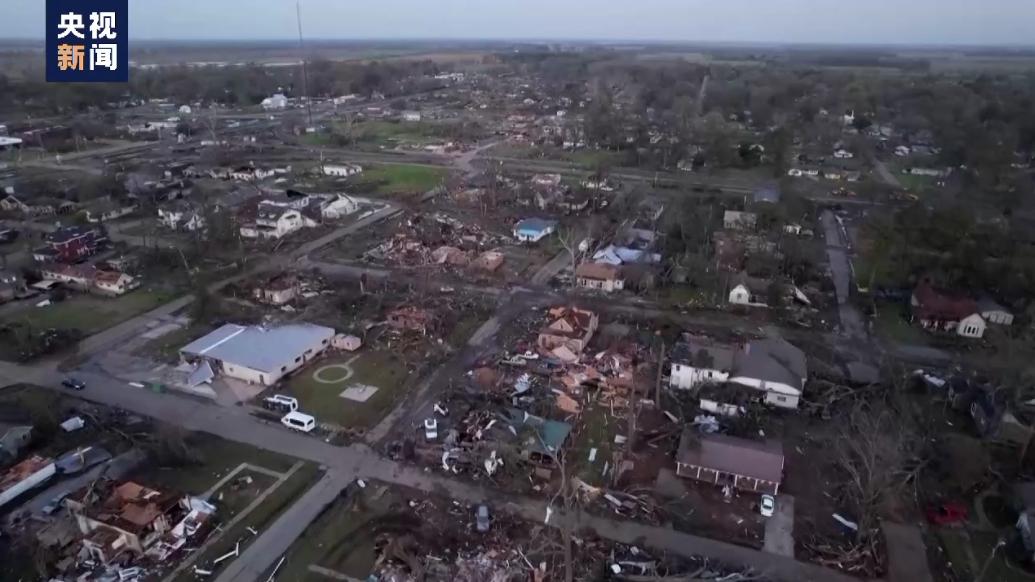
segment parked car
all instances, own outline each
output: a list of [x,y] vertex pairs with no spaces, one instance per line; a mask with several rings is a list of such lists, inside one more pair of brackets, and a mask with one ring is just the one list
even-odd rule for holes
[[476,512],[476,528],[478,532],[484,533],[489,531],[491,523],[490,522],[490,516],[488,508],[486,505],[478,505]]
[[926,511],[927,520],[932,524],[940,526],[952,526],[964,523],[968,520],[969,514],[968,508],[964,503],[956,501],[951,501],[937,505],[929,506]]
[[48,516],[53,514],[59,510],[62,504],[63,500],[67,494],[62,494],[54,498],[41,508],[41,513]]
[[766,494],[761,497],[760,512],[763,517],[771,517],[774,515],[776,506],[776,501],[774,496]]
[[85,389],[86,386],[84,382],[75,378],[69,377],[62,381],[62,386],[63,386],[72,390],[80,391]]
[[291,429],[307,433],[312,432],[316,426],[316,420],[313,416],[302,413],[298,411],[293,411],[286,414],[281,420],[282,424]]
[[433,418],[426,418],[423,425],[424,427],[425,436],[428,441],[435,441],[438,437],[438,426],[437,419]]
[[277,394],[264,398],[262,402],[263,407],[268,410],[274,410],[283,413],[293,412],[298,410],[299,404],[296,398],[279,394]]

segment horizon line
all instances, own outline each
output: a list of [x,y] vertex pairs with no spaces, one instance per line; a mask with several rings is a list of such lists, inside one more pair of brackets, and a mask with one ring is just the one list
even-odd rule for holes
[[[950,49],[954,48],[1035,50],[1035,43],[1008,43],[912,42],[820,41],[676,40],[672,39],[598,38],[501,37],[495,38],[463,37],[312,37],[305,39],[307,43],[319,42],[408,43],[474,43],[497,44],[528,43],[611,45],[618,44],[655,45],[715,46],[757,48],[820,47],[899,48]],[[274,42],[297,43],[297,38],[284,36],[257,38],[217,38],[213,37],[185,38],[166,38],[156,37],[129,39],[129,42],[162,43],[251,43]],[[24,43],[43,44],[45,39],[34,37],[0,37],[0,43]]]

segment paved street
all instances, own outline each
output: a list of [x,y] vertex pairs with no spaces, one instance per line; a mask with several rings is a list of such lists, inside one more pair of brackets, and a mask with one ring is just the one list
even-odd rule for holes
[[[161,394],[129,386],[96,366],[88,365],[75,372],[88,386],[76,396],[158,419],[187,430],[200,431],[323,465],[327,474],[246,549],[245,555],[235,560],[218,579],[224,582],[248,582],[270,567],[329,502],[356,478],[372,478],[429,492],[439,492],[469,503],[487,502],[535,522],[544,519],[547,504],[542,500],[513,496],[387,460],[363,443],[339,448],[250,415],[245,407],[228,407],[176,394]],[[681,553],[749,566],[764,573],[790,580],[842,582],[851,579],[838,573],[778,555],[652,526],[576,513],[568,516],[556,509],[550,525],[580,529],[590,527],[600,535],[618,542],[644,544]],[[411,397],[374,431],[373,437],[387,437],[393,429],[406,428],[436,398],[433,389],[441,380],[464,371],[489,345],[499,327],[531,306],[557,301],[557,293],[542,289],[516,289],[506,293],[494,290],[500,298],[498,311],[475,333],[470,343],[425,380]],[[298,248],[271,257],[250,272],[213,284],[213,290],[257,271],[310,263],[308,257],[312,252],[362,228],[368,227],[400,210],[391,205]],[[157,321],[187,306],[194,297],[186,296],[150,312],[134,318],[83,341],[79,355],[85,358],[104,352],[143,332]],[[26,367],[0,361],[0,384],[23,382],[56,388],[63,376],[52,361]],[[532,280],[542,285],[568,263],[566,256],[551,260]],[[650,304],[600,299],[604,303],[636,313],[652,313]],[[340,273],[354,276],[363,273],[343,266]]]

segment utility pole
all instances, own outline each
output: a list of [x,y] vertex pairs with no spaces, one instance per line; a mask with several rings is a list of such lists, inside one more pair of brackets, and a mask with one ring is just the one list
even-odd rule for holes
[[309,94],[307,67],[307,61],[304,44],[300,11],[300,0],[296,0],[296,15],[299,38],[299,44],[302,61],[303,85],[303,90],[306,101],[308,121],[307,129],[313,125],[311,102]]

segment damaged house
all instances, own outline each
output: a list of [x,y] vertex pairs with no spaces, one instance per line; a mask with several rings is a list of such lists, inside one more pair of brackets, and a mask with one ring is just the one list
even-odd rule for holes
[[728,382],[751,388],[763,393],[764,403],[782,408],[797,409],[808,376],[806,358],[802,351],[781,338],[770,338],[749,341],[742,346],[720,345],[699,337],[689,337],[687,341],[676,346],[671,356],[670,385],[675,388],[692,389],[702,384]]
[[537,339],[537,344],[540,348],[549,352],[555,357],[562,361],[570,363],[578,360],[579,356],[588,345],[599,324],[599,316],[594,312],[574,307],[557,307],[549,310],[549,322],[540,332]]
[[73,516],[80,531],[85,536],[82,540],[83,547],[93,559],[106,564],[126,554],[138,559],[162,537],[169,532],[186,511],[180,495],[151,489],[129,481],[116,484],[108,481],[84,488],[66,498],[64,503]]

